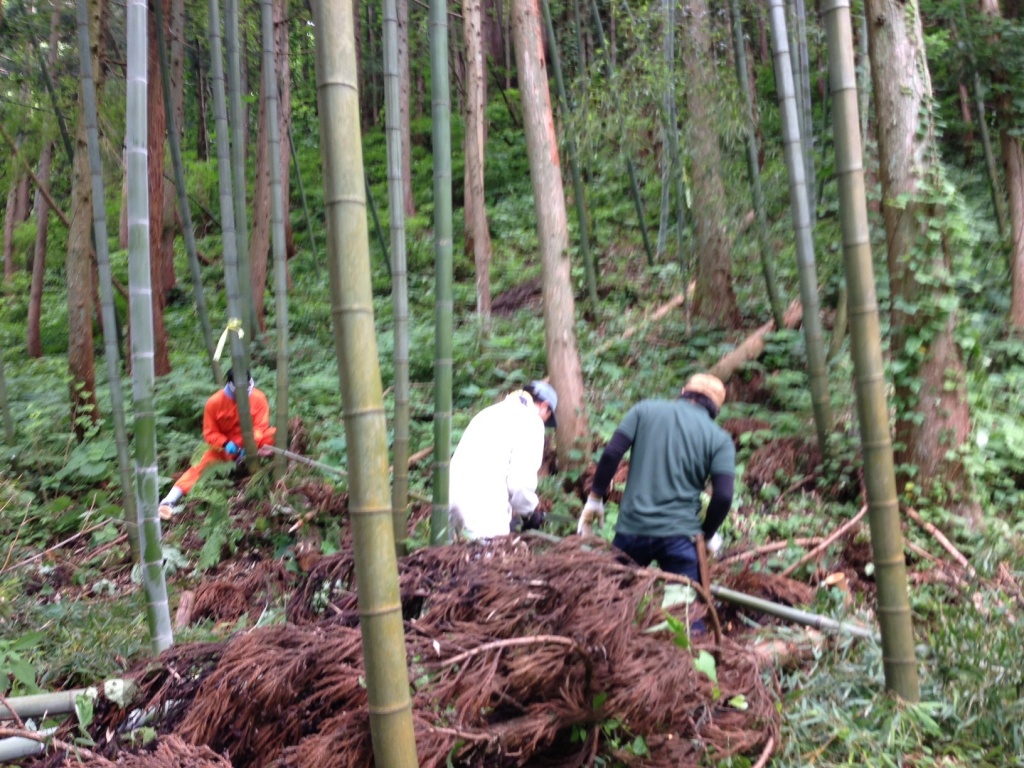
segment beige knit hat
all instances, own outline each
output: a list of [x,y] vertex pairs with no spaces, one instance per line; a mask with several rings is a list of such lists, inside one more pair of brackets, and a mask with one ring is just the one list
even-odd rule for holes
[[721,380],[714,375],[703,373],[692,375],[683,388],[683,392],[691,392],[703,395],[713,402],[717,408],[721,408],[726,398],[726,392],[725,387]]

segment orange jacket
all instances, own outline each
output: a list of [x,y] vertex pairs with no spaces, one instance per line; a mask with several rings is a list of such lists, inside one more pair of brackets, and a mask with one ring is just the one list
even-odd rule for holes
[[[203,437],[206,442],[213,447],[222,449],[231,440],[241,446],[243,441],[236,401],[226,395],[222,388],[207,400],[204,412]],[[276,428],[269,426],[269,404],[266,396],[260,389],[254,388],[249,395],[249,404],[253,422],[254,438],[258,447],[273,444]]]

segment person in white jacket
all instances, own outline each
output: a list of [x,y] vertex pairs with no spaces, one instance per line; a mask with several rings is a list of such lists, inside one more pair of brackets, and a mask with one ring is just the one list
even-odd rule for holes
[[460,536],[473,540],[510,534],[514,516],[529,520],[537,510],[539,501],[536,491],[545,442],[544,428],[556,426],[557,393],[548,382],[534,381],[522,389],[511,393],[503,401],[482,410],[469,423],[455,451],[450,464],[449,497],[450,508],[449,529],[451,538]]

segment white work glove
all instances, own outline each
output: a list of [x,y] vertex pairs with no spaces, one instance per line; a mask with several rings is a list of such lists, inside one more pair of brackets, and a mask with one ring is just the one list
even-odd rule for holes
[[591,536],[593,533],[593,527],[596,519],[602,526],[604,522],[604,503],[602,499],[590,494],[578,520],[577,534],[583,536]]
[[717,557],[718,554],[722,547],[723,541],[719,533],[717,532],[706,541],[706,551],[713,557]]

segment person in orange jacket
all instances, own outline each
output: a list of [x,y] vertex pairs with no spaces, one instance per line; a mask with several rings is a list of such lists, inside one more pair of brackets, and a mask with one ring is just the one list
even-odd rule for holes
[[[233,372],[230,368],[227,373],[227,384],[208,399],[205,406],[203,424],[203,437],[209,448],[204,453],[199,462],[188,469],[175,483],[168,494],[161,500],[159,510],[161,519],[168,520],[177,512],[177,506],[183,496],[189,493],[204,471],[214,463],[244,460],[245,453],[235,394],[235,385]],[[266,455],[262,449],[273,445],[276,428],[269,425],[269,404],[265,394],[256,388],[251,374],[247,374],[250,411],[252,415],[254,438],[261,455]]]

